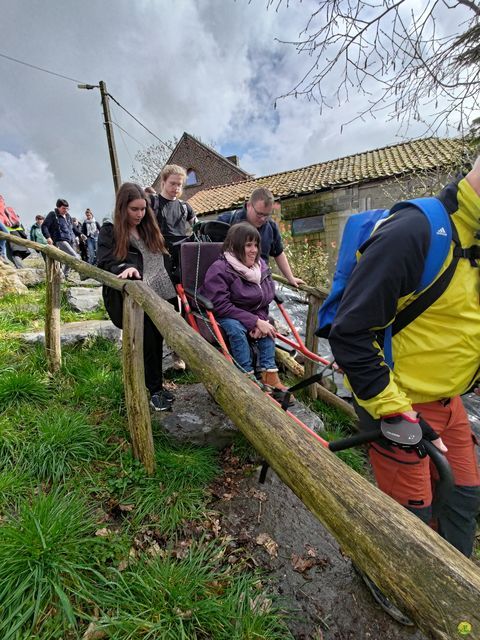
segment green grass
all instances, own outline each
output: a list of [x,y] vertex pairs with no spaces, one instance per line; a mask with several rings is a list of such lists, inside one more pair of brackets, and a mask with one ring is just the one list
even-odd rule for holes
[[[283,623],[283,613],[265,595],[257,577],[229,564],[221,546],[198,541],[210,499],[209,484],[220,471],[215,450],[178,444],[158,430],[155,434],[156,473],[150,478],[132,455],[125,412],[121,359],[117,346],[104,339],[88,339],[81,345],[62,347],[62,369],[52,376],[48,373],[43,344],[27,345],[15,336],[20,331],[43,331],[44,285],[25,294],[0,299],[0,639],[5,640],[76,640],[82,637],[89,623],[99,618],[110,638],[254,639],[291,638]],[[77,315],[62,306],[62,320],[101,316],[103,311]],[[197,382],[191,371],[174,376],[177,384]]]
[[101,447],[97,434],[94,429],[89,423],[86,414],[60,409],[53,414],[45,413],[40,416],[36,426],[37,434],[26,445],[22,450],[22,466],[29,474],[42,480],[55,481],[63,480],[77,468],[89,462],[97,456]]
[[236,578],[224,557],[224,549],[216,544],[192,545],[186,552],[186,557],[178,559],[172,554],[159,553],[150,560],[138,562],[122,573],[116,572],[111,576],[109,587],[101,593],[98,603],[103,611],[96,627],[105,631],[112,640],[141,639],[184,640],[238,640],[251,639],[280,640],[293,638],[282,622],[279,606],[260,594],[257,588],[258,580],[255,576]]
[[35,405],[45,405],[50,397],[50,393],[47,382],[42,379],[39,375],[28,371],[8,370],[0,375],[0,411],[23,402]]
[[156,444],[155,456],[157,467],[155,475],[151,477],[147,475],[142,465],[128,454],[122,456],[122,465],[120,471],[114,467],[108,468],[105,486],[107,491],[117,502],[131,507],[131,521],[134,528],[153,525],[164,535],[172,534],[186,522],[203,518],[206,510],[207,495],[206,489],[219,470],[216,463],[216,455],[213,450],[172,444],[165,440]]
[[0,623],[0,637],[4,640],[30,637],[28,633],[39,632],[49,619],[58,616],[63,627],[76,626],[76,604],[89,596],[93,585],[92,580],[91,561],[97,546],[102,543],[93,536],[95,525],[89,509],[78,496],[57,490],[47,495],[41,493],[30,502],[26,500],[21,501],[18,513],[12,516],[0,528],[0,601],[2,608]]

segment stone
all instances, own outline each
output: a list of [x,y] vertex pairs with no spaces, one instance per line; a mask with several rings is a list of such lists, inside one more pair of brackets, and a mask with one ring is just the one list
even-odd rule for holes
[[239,431],[225,415],[223,411],[210,396],[202,384],[180,385],[174,389],[168,388],[173,392],[175,399],[171,412],[153,413],[152,418],[152,424],[155,429],[155,424],[159,425],[161,429],[181,443],[188,443],[200,446],[210,446],[221,449],[232,443]]
[[[180,385],[174,389],[168,388],[176,396],[171,412],[154,413],[152,417],[152,424],[157,424],[174,439],[182,443],[188,443],[203,446],[211,446],[217,449],[221,449],[233,443],[238,434],[238,430],[215,401],[211,397],[201,383],[187,385]],[[288,410],[314,431],[320,434],[325,429],[322,420],[304,405],[298,402]],[[265,402],[271,402],[266,398]]]
[[[17,273],[18,278],[28,287],[35,286],[45,281],[45,268],[34,268],[29,266],[18,270]],[[26,261],[23,263],[26,264]]]
[[36,268],[45,270],[45,263],[42,257],[41,253],[31,250],[31,254],[26,258],[23,261],[24,266],[28,268]]
[[24,294],[28,292],[28,288],[23,283],[18,276],[18,271],[12,264],[11,266],[6,264],[2,261],[0,261],[0,297],[13,293],[18,294]]
[[[90,320],[92,321],[74,322],[68,323],[61,325],[61,345],[70,345],[83,342],[90,337],[102,337],[117,343],[121,343],[121,330],[114,326],[110,320]],[[44,343],[44,332],[26,333],[20,336],[24,341],[30,344],[37,343]]]
[[75,287],[71,287],[66,290],[66,298],[68,303],[73,310],[80,312],[92,311],[100,307],[102,303],[102,296],[100,288]]

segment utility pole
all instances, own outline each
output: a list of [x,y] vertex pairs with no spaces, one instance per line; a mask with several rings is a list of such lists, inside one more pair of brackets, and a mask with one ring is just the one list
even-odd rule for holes
[[116,150],[113,130],[108,99],[109,95],[104,81],[99,81],[99,85],[78,84],[78,88],[85,89],[91,89],[98,88],[100,89],[104,118],[104,123],[107,136],[107,140],[112,171],[115,193],[117,192],[121,184],[121,179]]

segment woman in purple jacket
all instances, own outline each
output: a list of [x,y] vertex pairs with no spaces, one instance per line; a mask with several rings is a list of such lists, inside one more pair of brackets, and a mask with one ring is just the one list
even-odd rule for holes
[[268,320],[268,308],[275,295],[275,287],[268,267],[260,256],[260,236],[256,228],[246,222],[231,226],[224,241],[222,254],[210,267],[207,271],[201,293],[212,301],[218,322],[227,335],[233,357],[237,365],[248,374],[253,374],[252,356],[248,336],[257,340],[260,370],[263,384],[281,391],[288,389],[280,381],[275,361],[275,330]]

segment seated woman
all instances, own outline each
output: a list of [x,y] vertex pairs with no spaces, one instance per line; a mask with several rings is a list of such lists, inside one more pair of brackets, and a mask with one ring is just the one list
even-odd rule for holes
[[[97,251],[97,263],[100,268],[111,272],[121,279],[142,279],[159,295],[170,302],[177,295],[164,266],[164,257],[167,252],[166,246],[155,217],[142,188],[134,183],[124,183],[117,192],[113,224],[106,221],[99,232]],[[161,411],[169,409],[174,399],[173,395],[163,388],[162,356],[163,346],[163,337],[146,313],[144,319],[144,355],[145,383],[151,398],[150,403],[154,410]],[[108,287],[103,287],[103,296],[106,308],[112,321],[117,327],[122,328],[122,295],[117,291]]]
[[230,226],[224,242],[221,256],[208,268],[200,293],[210,299],[214,306],[214,311],[218,322],[227,335],[236,365],[248,374],[253,375],[252,357],[248,336],[257,340],[259,363],[263,385],[284,392],[288,389],[280,381],[275,361],[275,330],[268,320],[268,308],[275,295],[275,287],[266,263],[260,257],[260,235],[256,228],[246,222]]

